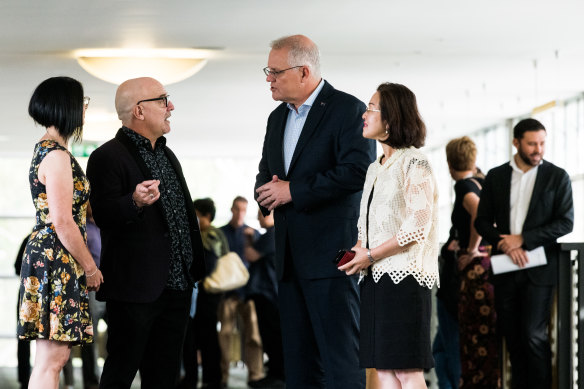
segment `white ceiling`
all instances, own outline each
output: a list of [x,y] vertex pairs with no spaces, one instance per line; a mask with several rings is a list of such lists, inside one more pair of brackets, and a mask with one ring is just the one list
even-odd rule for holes
[[367,101],[379,83],[386,81],[403,83],[415,92],[429,131],[429,144],[489,125],[511,116],[523,114],[548,101],[572,96],[584,90],[584,51],[582,25],[584,2],[580,0],[533,1],[515,0],[446,0],[374,1],[322,0],[304,1],[215,0],[211,2],[195,0],[139,1],[119,0],[77,1],[0,0],[0,117],[5,118],[0,133],[0,155],[30,155],[32,144],[43,134],[27,115],[28,100],[35,86],[45,78],[56,75],[67,75],[79,79],[92,99],[85,130],[86,139],[106,139],[112,136],[119,125],[114,114],[113,99],[116,87],[85,73],[73,58],[71,51],[78,48],[151,47],[222,47],[203,70],[187,80],[167,87],[175,106],[169,143],[178,155],[194,157],[220,156],[247,157],[260,154],[267,115],[275,106],[261,70],[266,64],[269,41],[284,35],[302,33],[312,38],[320,47],[324,77],[334,86]]

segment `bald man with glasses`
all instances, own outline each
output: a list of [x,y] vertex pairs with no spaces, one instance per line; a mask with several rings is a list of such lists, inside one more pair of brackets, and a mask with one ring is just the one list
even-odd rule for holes
[[101,379],[100,388],[130,388],[138,369],[141,375],[142,388],[173,388],[179,372],[182,346],[189,313],[193,285],[204,275],[204,256],[200,233],[191,197],[179,162],[174,154],[166,145],[165,135],[171,131],[169,119],[174,108],[163,85],[152,78],[139,78],[126,81],[119,86],[115,100],[116,110],[123,125],[114,138],[94,151],[88,160],[87,173],[92,189],[90,200],[95,220],[101,231],[102,243],[101,270],[109,283],[101,289],[96,298],[106,302],[108,321],[107,357]]

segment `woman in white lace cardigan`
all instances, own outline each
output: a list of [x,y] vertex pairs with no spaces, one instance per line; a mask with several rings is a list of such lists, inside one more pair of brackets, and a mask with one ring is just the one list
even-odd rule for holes
[[431,301],[431,289],[438,280],[437,204],[438,196],[435,178],[426,156],[417,150],[424,144],[426,129],[418,111],[415,95],[403,85],[387,83],[380,85],[371,99],[363,116],[364,121],[363,136],[380,142],[384,152],[368,169],[363,191],[358,224],[358,241],[352,249],[356,254],[353,260],[339,268],[348,275],[360,272],[361,293],[360,367],[376,369],[376,376],[370,377],[380,388],[422,388],[426,386],[422,371],[433,367],[430,333]]

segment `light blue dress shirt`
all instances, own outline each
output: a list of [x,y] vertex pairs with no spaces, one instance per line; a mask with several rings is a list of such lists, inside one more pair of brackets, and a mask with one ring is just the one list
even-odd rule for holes
[[316,98],[324,86],[324,79],[322,79],[318,86],[304,103],[296,110],[292,104],[288,103],[289,113],[286,124],[283,143],[284,162],[286,175],[288,173],[289,167],[298,141],[309,112]]

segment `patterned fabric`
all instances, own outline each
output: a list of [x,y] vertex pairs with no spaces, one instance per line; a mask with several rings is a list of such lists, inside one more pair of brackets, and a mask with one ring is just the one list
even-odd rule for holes
[[175,290],[187,290],[194,284],[189,271],[193,258],[189,224],[185,206],[185,199],[179,179],[164,151],[167,140],[163,137],[158,138],[153,149],[150,140],[126,127],[122,127],[125,134],[129,136],[136,145],[141,156],[152,175],[153,179],[160,180],[159,188],[161,205],[168,225],[171,241],[171,256],[167,288]]
[[[19,310],[17,333],[20,339],[45,339],[69,342],[76,344],[93,342],[93,330],[89,307],[89,300],[84,271],[59,240],[52,223],[48,206],[46,188],[38,179],[38,168],[45,156],[53,150],[67,150],[52,140],[45,140],[36,144],[29,174],[31,192],[36,211],[36,223],[24,253],[21,271]],[[82,235],[86,240],[86,212],[89,196],[89,183],[83,171],[73,156],[69,154],[73,173],[73,193],[72,216]]]
[[498,344],[496,336],[496,319],[494,289],[493,285],[487,281],[490,268],[490,257],[475,257],[470,264],[464,269],[461,275],[461,282],[459,310],[459,322],[461,354],[461,383],[460,388],[483,388],[488,389],[500,387],[500,375],[498,353]]
[[[398,283],[408,275],[413,275],[420,285],[432,288],[435,282],[439,285],[438,276],[438,239],[437,235],[438,195],[435,179],[430,165],[425,155],[414,148],[396,149],[391,157],[382,165],[379,158],[369,166],[364,186],[360,209],[360,215],[358,223],[358,238],[361,242],[362,247],[366,247],[368,234],[370,248],[375,248],[395,236],[399,245],[403,246],[411,242],[417,242],[401,253],[379,260],[372,266],[373,278],[377,283],[382,275],[387,273],[394,283]],[[367,205],[369,196],[373,187],[375,187],[369,213],[369,227],[366,226]],[[361,272],[360,282],[367,273],[366,270]]]

